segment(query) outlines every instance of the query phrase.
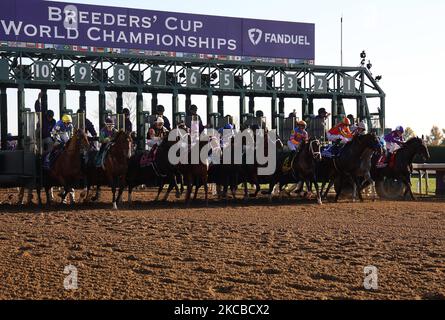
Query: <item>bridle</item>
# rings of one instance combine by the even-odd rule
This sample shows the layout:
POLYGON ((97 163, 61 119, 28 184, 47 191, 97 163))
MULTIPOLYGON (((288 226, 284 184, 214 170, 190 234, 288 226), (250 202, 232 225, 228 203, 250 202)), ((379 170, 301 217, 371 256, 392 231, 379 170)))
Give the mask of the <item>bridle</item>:
POLYGON ((311 153, 314 159, 321 159, 321 149, 319 148, 317 152, 315 151, 314 150, 314 143, 318 144, 319 147, 320 145, 320 141, 318 140, 313 140, 309 142, 309 150, 311 153))

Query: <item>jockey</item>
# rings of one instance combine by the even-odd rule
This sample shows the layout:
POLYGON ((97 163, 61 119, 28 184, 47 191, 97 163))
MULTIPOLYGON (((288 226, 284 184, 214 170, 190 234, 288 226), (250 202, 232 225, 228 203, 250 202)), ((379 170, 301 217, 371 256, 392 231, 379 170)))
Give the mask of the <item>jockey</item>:
POLYGON ((112 119, 111 118, 107 118, 105 121, 105 127, 102 128, 100 132, 99 139, 100 144, 101 142, 101 146, 104 145, 108 144, 110 142, 117 131, 115 128, 115 125, 112 119))
POLYGON ((154 124, 154 128, 150 128, 147 134, 147 141, 148 139, 147 145, 151 148, 152 148, 156 145, 157 147, 162 141, 169 133, 168 129, 164 126, 164 121, 162 117, 158 117, 155 122, 154 124))
POLYGON ((353 136, 358 136, 366 134, 367 128, 366 123, 362 121, 358 123, 352 131, 353 136))
POLYGON ((51 132, 52 137, 55 142, 54 147, 61 145, 64 145, 71 137, 73 133, 73 130, 72 119, 70 115, 63 115, 62 120, 59 120, 55 125, 51 132))
POLYGON ((401 126, 397 126, 395 130, 385 136, 384 139, 386 143, 386 148, 388 152, 388 153, 392 154, 403 146, 404 142, 403 134, 405 129, 401 126))
POLYGON ((220 135, 220 142, 221 148, 224 148, 230 144, 230 140, 235 134, 234 127, 232 124, 228 123, 224 126, 224 127, 218 130, 218 131, 220 135))
POLYGON ((122 111, 125 117, 125 132, 129 133, 133 132, 133 127, 132 123, 130 119, 130 110, 128 108, 124 108, 122 111))
POLYGON ((298 151, 299 148, 302 143, 303 142, 308 140, 308 134, 306 130, 307 124, 305 121, 302 120, 297 122, 297 127, 292 131, 288 144, 289 149, 293 151, 298 151))
POLYGON ((332 129, 328 131, 327 136, 328 140, 332 142, 337 142, 338 140, 341 144, 345 144, 351 141, 351 140, 353 136, 349 128, 351 124, 350 120, 348 118, 344 118, 342 122, 333 127, 332 129))
POLYGON ((105 127, 103 127, 100 131, 99 138, 99 142, 101 145, 100 149, 97 155, 97 161, 98 159, 97 165, 100 166, 102 165, 104 158, 106 149, 109 145, 117 131, 115 128, 115 124, 111 118, 106 118, 105 121, 105 127))

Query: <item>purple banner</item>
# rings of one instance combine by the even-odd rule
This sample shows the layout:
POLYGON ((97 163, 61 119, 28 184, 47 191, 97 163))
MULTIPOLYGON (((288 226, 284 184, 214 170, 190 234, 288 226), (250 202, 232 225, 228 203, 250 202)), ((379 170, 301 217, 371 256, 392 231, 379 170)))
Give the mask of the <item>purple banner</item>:
POLYGON ((117 48, 160 51, 235 56, 282 58, 306 60, 315 60, 315 24, 258 20, 165 12, 57 2, 34 0, 1 0, 0 5, 0 41, 19 42, 93 47, 117 48))

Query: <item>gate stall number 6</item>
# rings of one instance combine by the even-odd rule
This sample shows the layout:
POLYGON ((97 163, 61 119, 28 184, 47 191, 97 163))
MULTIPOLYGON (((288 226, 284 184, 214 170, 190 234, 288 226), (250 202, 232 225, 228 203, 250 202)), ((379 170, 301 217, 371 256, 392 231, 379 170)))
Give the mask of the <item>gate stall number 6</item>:
POLYGON ((51 81, 51 63, 49 62, 36 62, 34 66, 34 80, 39 81, 51 81))
POLYGON ((194 88, 199 88, 201 85, 201 78, 199 70, 195 69, 187 69, 187 87, 194 88))

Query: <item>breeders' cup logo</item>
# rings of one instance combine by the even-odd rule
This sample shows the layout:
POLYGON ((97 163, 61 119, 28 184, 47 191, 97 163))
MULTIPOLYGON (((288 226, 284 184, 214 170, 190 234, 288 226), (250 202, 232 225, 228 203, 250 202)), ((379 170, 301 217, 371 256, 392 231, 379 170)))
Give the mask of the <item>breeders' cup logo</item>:
POLYGON ((258 44, 261 40, 263 35, 263 31, 259 29, 255 28, 251 28, 253 29, 249 29, 248 32, 249 38, 253 45, 258 45, 258 44))

